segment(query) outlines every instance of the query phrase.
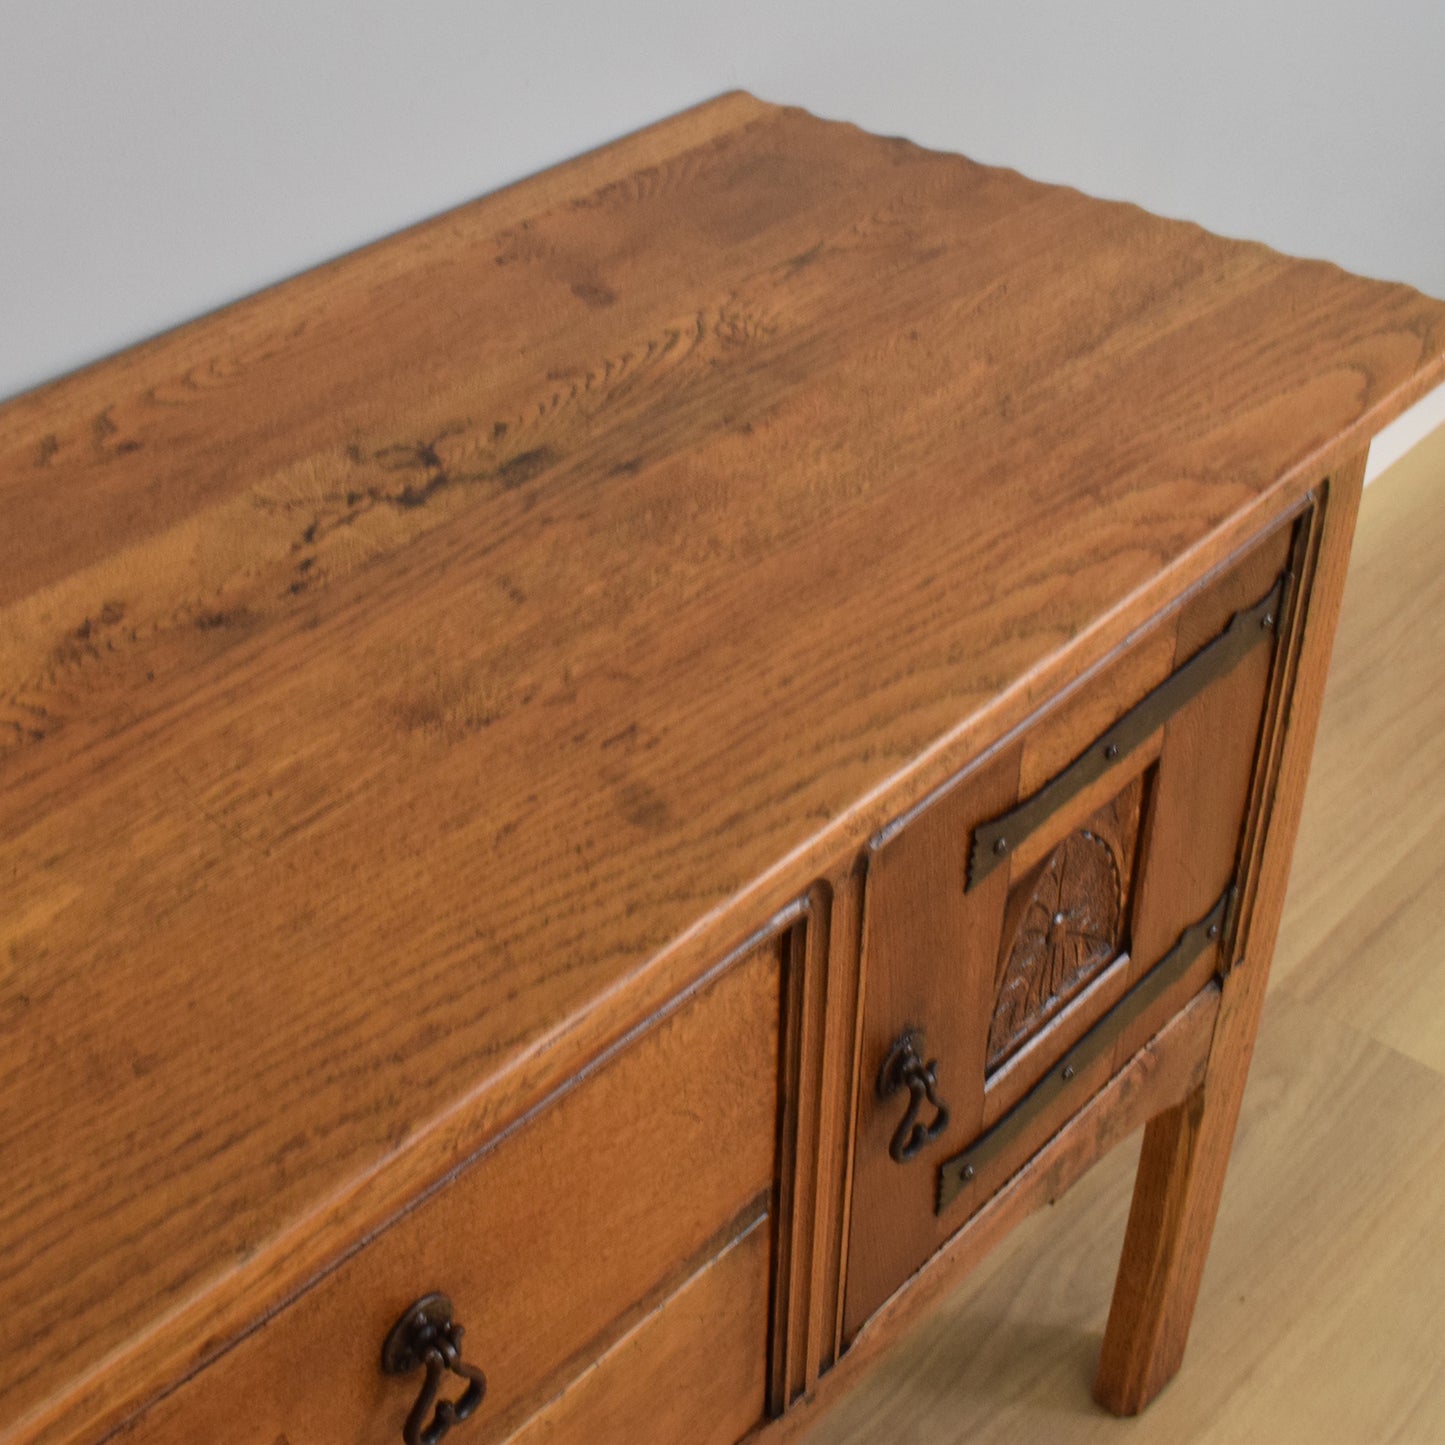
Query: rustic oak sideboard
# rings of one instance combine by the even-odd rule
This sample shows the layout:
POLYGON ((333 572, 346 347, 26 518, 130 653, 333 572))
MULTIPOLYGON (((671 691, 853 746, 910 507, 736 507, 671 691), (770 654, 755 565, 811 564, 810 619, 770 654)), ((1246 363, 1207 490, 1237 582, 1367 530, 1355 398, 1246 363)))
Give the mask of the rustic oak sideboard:
POLYGON ((1413 292, 732 93, 8 402, 0 423, 0 1440, 224 1445, 775 1440, 801 1431, 908 1319, 1128 1132, 1144 1127, 1143 1157, 1096 1388, 1110 1410, 1140 1410, 1180 1365, 1263 998, 1369 437, 1445 375, 1445 306, 1413 292))

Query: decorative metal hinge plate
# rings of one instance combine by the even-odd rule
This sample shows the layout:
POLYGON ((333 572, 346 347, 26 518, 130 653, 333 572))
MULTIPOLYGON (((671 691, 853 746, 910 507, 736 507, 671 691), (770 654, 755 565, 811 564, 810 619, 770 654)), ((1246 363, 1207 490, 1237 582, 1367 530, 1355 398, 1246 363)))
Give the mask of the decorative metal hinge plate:
POLYGON ((975 828, 965 889, 973 889, 1061 807, 1133 752, 1211 683, 1231 670, 1262 641, 1274 635, 1293 581, 1290 571, 1281 572, 1270 591, 1253 606, 1234 615, 1223 632, 1139 702, 1048 783, 1010 811, 975 828))
POLYGON ((1236 890, 1232 884, 1203 918, 1184 930, 1168 953, 1105 1014, 1001 1120, 971 1144, 939 1166, 935 1212, 941 1214, 991 1162, 1012 1146, 1071 1084, 1073 1080, 1112 1047, 1119 1034, 1179 980, 1206 948, 1220 942, 1227 949, 1226 924, 1236 890))

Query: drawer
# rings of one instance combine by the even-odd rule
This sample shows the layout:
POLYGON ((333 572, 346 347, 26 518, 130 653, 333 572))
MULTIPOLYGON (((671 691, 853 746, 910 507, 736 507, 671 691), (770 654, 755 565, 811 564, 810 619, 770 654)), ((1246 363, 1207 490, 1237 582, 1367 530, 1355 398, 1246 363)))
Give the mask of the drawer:
MULTIPOLYGON (((762 1417, 767 1358, 770 1209, 774 1181, 783 936, 744 953, 687 1001, 562 1089, 473 1158, 458 1174, 121 1433, 149 1445, 396 1445, 426 1373, 384 1375, 381 1349, 391 1327, 418 1298, 437 1291, 448 1296, 464 1332, 462 1359, 484 1371, 487 1391, 479 1409, 452 1436, 464 1445, 507 1439, 522 1426, 526 1440, 610 1439, 587 1422, 624 1420, 647 1380, 666 1372, 681 1388, 728 1389, 728 1428, 744 1415, 738 1435, 762 1417), (696 1324, 699 1307, 720 1321, 715 1339, 696 1324)), ((460 1396, 464 1383, 450 1376, 442 1396, 460 1396)))
POLYGON ((865 1011, 845 1311, 848 1336, 1218 972, 1231 918, 1234 887, 1298 523, 1292 520, 1260 539, 1102 666, 1058 697, 1005 744, 876 839, 870 852, 864 923, 865 1011))

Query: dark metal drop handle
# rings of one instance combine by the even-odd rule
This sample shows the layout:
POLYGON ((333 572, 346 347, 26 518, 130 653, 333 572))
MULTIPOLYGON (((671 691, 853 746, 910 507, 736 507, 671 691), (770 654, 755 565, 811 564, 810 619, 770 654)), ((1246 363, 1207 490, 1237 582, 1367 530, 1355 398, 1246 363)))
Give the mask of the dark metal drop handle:
POLYGON ((922 1033, 915 1030, 906 1030, 892 1045, 878 1076, 877 1091, 879 1098, 885 1100, 906 1088, 910 1095, 904 1117, 891 1138, 889 1155, 899 1164, 909 1161, 943 1133, 949 1122, 949 1112, 937 1091, 937 1059, 925 1061, 922 1056, 922 1033), (934 1118, 927 1124, 919 1123, 919 1117, 925 1102, 934 1110, 934 1118))
POLYGON ((484 1399, 487 1384, 483 1372, 460 1358, 463 1328, 452 1320, 452 1304, 443 1294, 430 1294, 416 1301, 392 1328, 382 1349, 382 1368, 388 1374, 405 1375, 424 1367, 426 1374, 420 1392, 401 1430, 405 1445, 439 1445, 452 1427, 473 1415, 484 1399), (448 1373, 467 1383, 464 1392, 454 1400, 438 1398, 448 1373))

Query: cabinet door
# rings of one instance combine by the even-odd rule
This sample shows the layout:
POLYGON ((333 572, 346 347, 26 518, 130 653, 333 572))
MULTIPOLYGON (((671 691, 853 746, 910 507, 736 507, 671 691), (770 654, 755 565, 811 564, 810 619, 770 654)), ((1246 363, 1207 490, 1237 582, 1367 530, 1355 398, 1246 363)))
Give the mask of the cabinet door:
POLYGON ((1100 668, 1052 702, 1029 725, 875 840, 870 854, 864 929, 865 1006, 845 1316, 848 1337, 1220 970, 1226 967, 1233 887, 1290 575, 1294 526, 1284 524, 1257 541, 1100 668))

